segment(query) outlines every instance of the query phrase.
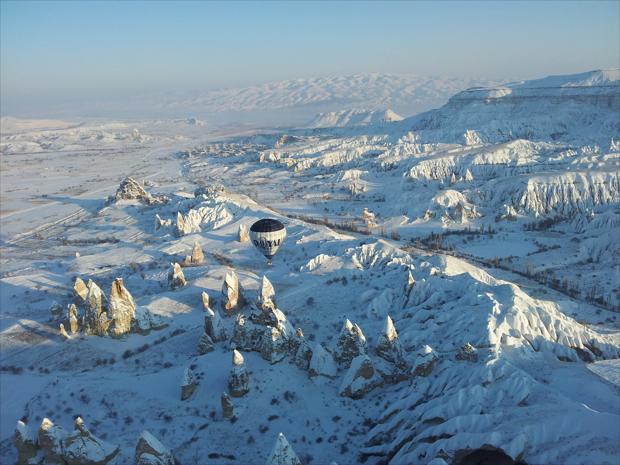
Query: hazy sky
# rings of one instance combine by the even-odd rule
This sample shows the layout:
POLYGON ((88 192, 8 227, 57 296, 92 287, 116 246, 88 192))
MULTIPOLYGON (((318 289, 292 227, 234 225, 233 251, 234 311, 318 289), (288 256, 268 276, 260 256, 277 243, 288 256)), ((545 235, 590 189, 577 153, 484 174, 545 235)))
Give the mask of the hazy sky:
POLYGON ((620 66, 620 1, 491 2, 254 2, 117 2, 1 1, 0 77, 3 100, 50 99, 169 89, 201 89, 252 84, 271 80, 376 71, 453 77, 526 78, 620 66))

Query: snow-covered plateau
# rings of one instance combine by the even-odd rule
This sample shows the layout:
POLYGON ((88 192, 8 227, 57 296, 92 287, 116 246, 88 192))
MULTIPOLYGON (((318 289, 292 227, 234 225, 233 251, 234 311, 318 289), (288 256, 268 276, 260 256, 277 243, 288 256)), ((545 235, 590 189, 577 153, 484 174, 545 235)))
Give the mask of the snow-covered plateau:
MULTIPOLYGON (((403 119, 383 105, 325 111, 299 128, 253 130, 207 124, 196 118, 150 121, 69 121, 2 118, 0 233, 0 463, 81 465, 302 464, 617 464, 620 453, 620 70, 606 70, 465 90, 439 108, 403 119), (288 235, 270 267, 249 240, 249 226, 265 216, 284 223, 288 235)), ((303 98, 304 82, 289 82, 303 98)), ((332 79, 333 88, 355 86, 332 79)))

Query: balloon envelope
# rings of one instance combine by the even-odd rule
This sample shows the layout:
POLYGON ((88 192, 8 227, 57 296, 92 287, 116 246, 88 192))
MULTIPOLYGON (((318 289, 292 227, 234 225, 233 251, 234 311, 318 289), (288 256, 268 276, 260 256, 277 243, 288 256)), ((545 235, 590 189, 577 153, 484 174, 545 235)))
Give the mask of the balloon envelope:
POLYGON ((255 247, 266 257, 270 260, 276 253, 286 237, 286 230, 283 224, 279 221, 274 219, 266 218, 258 221, 253 224, 250 229, 250 237, 255 247))

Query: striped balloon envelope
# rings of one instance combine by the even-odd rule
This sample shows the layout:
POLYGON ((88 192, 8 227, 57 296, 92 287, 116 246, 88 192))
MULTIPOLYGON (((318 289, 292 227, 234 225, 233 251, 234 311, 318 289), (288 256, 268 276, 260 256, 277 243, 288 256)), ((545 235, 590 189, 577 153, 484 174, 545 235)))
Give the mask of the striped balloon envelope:
POLYGON ((253 244, 267 259, 269 264, 286 238, 286 230, 283 224, 277 220, 269 218, 265 218, 258 221, 253 224, 250 229, 250 237, 253 244))

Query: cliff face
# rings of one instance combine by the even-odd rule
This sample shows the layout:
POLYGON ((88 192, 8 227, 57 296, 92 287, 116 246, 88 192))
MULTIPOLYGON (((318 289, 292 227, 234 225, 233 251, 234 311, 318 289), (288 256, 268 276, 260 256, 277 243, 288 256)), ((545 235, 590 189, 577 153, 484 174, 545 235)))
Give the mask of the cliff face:
POLYGON ((427 136, 439 137, 445 141, 463 142, 465 133, 469 130, 475 130, 483 142, 495 143, 520 138, 535 140, 550 140, 587 143, 609 143, 610 138, 620 134, 620 70, 603 70, 567 76, 554 76, 532 81, 525 81, 492 88, 474 88, 455 94, 444 107, 412 119, 414 130, 428 132, 427 136))

